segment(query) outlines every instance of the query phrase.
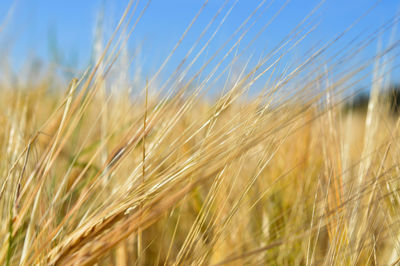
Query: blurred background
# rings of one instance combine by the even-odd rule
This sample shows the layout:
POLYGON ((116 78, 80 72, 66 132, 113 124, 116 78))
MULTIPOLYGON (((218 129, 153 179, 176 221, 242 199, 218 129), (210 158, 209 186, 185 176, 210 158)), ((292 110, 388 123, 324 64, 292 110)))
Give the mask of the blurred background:
MULTIPOLYGON (((195 16, 200 14, 160 75, 161 80, 168 78, 182 62, 188 52, 193 48, 192 57, 207 44, 202 52, 189 71, 192 75, 223 46, 223 50, 211 60, 220 62, 232 46, 234 50, 225 62, 231 62, 234 57, 240 70, 244 64, 251 68, 264 56, 274 51, 299 26, 303 29, 297 39, 292 41, 292 47, 280 61, 277 73, 281 72, 303 61, 319 48, 334 40, 334 46, 325 51, 326 60, 332 62, 328 57, 348 48, 352 44, 380 31, 379 38, 362 44, 362 49, 351 60, 365 61, 379 51, 379 43, 388 43, 391 35, 398 34, 398 28, 394 27, 384 30, 383 26, 395 21, 399 6, 398 1, 388 0, 377 1, 365 0, 344 1, 346 0, 308 1, 299 0, 285 1, 257 1, 253 0, 239 1, 232 0, 228 1, 214 0, 207 1, 163 0, 152 1, 133 1, 133 6, 137 6, 131 24, 132 27, 140 16, 140 20, 129 39, 126 50, 132 76, 141 77, 154 75, 160 65, 173 49, 195 16), (207 27, 207 31, 202 37, 197 46, 193 47, 202 32, 207 27), (239 28, 256 10, 257 14, 250 18, 246 27, 239 28), (229 38, 239 29, 234 39, 229 38), (219 34, 212 35, 217 29, 219 34)), ((46 68, 50 66, 69 77, 76 76, 95 61, 94 48, 96 42, 104 45, 111 36, 129 1, 125 0, 117 1, 93 0, 89 1, 3 0, 0 3, 0 52, 3 71, 17 73, 31 67, 33 63, 36 68, 46 68)), ((368 80, 358 82, 357 87, 368 87, 368 80)), ((395 67, 390 78, 395 82, 398 71, 395 67)), ((261 81, 253 87, 262 86, 266 81, 261 81)), ((274 57, 282 55, 280 50, 274 57)))

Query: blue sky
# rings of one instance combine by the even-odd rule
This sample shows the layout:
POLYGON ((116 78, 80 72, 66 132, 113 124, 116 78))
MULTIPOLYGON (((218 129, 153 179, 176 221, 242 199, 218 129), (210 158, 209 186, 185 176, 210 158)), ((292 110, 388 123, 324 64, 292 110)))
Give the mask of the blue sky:
MULTIPOLYGON (((114 28, 128 1, 124 0, 113 1, 99 0, 59 0, 55 1, 47 0, 0 0, 0 22, 7 27, 0 34, 0 50, 10 55, 10 59, 17 70, 28 58, 37 57, 46 62, 51 61, 55 43, 67 63, 81 69, 87 65, 91 56, 93 38, 97 15, 103 6, 105 13, 105 24, 108 33, 114 28), (12 14, 7 21, 7 14, 12 14)), ((185 29, 204 2, 200 0, 153 0, 134 33, 129 44, 129 48, 132 52, 140 50, 139 60, 144 70, 151 74, 171 50, 185 29)), ((396 14, 399 7, 398 1, 392 0, 372 1, 368 0, 327 0, 316 13, 311 20, 314 25, 318 24, 317 29, 303 41, 296 50, 297 54, 302 54, 315 44, 325 43, 341 32, 372 6, 378 2, 375 8, 357 24, 355 28, 345 36, 344 40, 349 40, 361 32, 370 32, 380 24, 396 14)), ((246 55, 256 58, 272 48, 320 2, 313 0, 291 0, 278 17, 257 40, 248 51, 246 55)), ((205 53, 210 54, 218 48, 253 10, 262 1, 248 0, 240 0, 233 10, 219 33, 205 53)), ((224 1, 220 0, 210 0, 205 9, 170 63, 171 69, 178 64, 196 38, 224 1)), ((275 0, 261 18, 259 23, 250 31, 248 41, 278 11, 284 0, 275 0)), ((373 44, 365 49, 364 56, 375 53, 377 45, 373 44)), ((143 7, 146 1, 141 1, 138 7, 143 7)), ((339 42, 336 49, 341 49, 339 42)))

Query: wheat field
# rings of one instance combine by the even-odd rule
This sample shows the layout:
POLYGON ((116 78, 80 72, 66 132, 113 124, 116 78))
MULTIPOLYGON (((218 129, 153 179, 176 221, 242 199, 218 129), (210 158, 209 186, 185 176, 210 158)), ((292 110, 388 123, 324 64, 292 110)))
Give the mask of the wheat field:
MULTIPOLYGON (((396 36, 382 43, 381 48, 369 58, 355 61, 354 57, 370 42, 378 42, 382 32, 391 32, 397 22, 397 16, 378 27, 377 33, 358 37, 347 44, 346 49, 335 50, 342 35, 336 36, 307 53, 305 58, 283 69, 277 66, 285 56, 313 30, 306 17, 271 53, 264 55, 255 66, 244 65, 236 75, 230 75, 240 54, 238 46, 258 11, 254 10, 233 35, 232 41, 220 50, 229 57, 207 62, 194 73, 186 71, 191 65, 184 64, 164 83, 157 82, 157 77, 169 63, 168 58, 160 63, 159 70, 133 87, 124 83, 129 75, 126 59, 127 42, 135 25, 147 7, 136 9, 135 1, 131 1, 110 39, 99 47, 95 63, 63 85, 51 71, 35 81, 27 72, 15 82, 0 82, 0 169, 1 173, 0 196, 0 264, 5 265, 389 265, 397 265, 400 260, 400 213, 396 211, 400 200, 400 167, 399 116, 392 111, 388 98, 383 96, 395 64, 399 44, 396 36), (352 96, 348 92, 362 81, 368 81, 370 97, 365 109, 345 108, 352 96), (211 81, 218 80, 221 87, 216 96, 208 97, 211 81), (263 77, 267 81, 254 93, 249 90, 263 77)), ((198 62, 204 54, 200 46, 198 57, 188 47, 188 61, 198 62)))

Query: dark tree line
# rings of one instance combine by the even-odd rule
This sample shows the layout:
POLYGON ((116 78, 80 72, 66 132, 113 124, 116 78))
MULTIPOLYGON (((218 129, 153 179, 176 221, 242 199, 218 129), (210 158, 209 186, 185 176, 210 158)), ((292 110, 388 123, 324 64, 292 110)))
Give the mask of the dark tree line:
MULTIPOLYGON (((385 102, 389 104, 391 113, 395 115, 400 114, 400 84, 395 84, 386 89, 382 91, 380 96, 385 102)), ((353 97, 346 103, 345 108, 346 111, 352 110, 355 111, 366 112, 368 107, 369 99, 369 92, 358 93, 355 97, 353 97)))

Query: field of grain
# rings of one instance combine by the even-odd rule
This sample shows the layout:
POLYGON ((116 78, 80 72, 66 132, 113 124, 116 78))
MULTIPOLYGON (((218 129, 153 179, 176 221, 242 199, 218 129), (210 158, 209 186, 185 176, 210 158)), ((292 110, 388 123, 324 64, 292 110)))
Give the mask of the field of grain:
MULTIPOLYGON (((178 70, 164 86, 156 82, 158 73, 144 78, 140 86, 133 88, 125 85, 123 78, 129 74, 122 60, 132 25, 131 14, 140 14, 131 2, 109 42, 99 47, 96 62, 81 75, 69 80, 68 87, 57 81, 57 74, 51 72, 39 78, 16 77, 16 81, 0 83, 0 264, 9 265, 320 265, 396 265, 400 260, 400 212, 396 211, 400 203, 400 168, 399 115, 391 110, 388 98, 383 96, 398 53, 398 40, 394 36, 368 59, 355 63, 352 59, 369 42, 378 41, 380 34, 361 36, 349 43, 346 49, 329 53, 341 39, 340 35, 312 50, 305 59, 277 74, 279 60, 308 34, 307 20, 278 47, 252 67, 243 66, 243 71, 229 77, 215 97, 207 97, 207 82, 219 73, 201 68, 192 75, 185 71, 185 66, 178 70), (356 88, 359 80, 370 80, 369 101, 364 109, 348 108, 349 89, 356 88), (255 92, 248 93, 255 82, 265 76, 269 81, 255 92)), ((234 64, 236 46, 242 33, 238 31, 230 44, 221 50, 234 56, 228 63, 212 62, 207 66, 229 73, 234 64)), ((380 32, 390 32, 397 22, 396 18, 379 27, 380 32)), ((169 63, 160 61, 160 71, 169 63)), ((243 29, 251 25, 244 21, 243 29)))

